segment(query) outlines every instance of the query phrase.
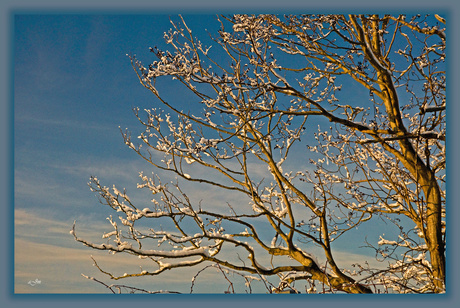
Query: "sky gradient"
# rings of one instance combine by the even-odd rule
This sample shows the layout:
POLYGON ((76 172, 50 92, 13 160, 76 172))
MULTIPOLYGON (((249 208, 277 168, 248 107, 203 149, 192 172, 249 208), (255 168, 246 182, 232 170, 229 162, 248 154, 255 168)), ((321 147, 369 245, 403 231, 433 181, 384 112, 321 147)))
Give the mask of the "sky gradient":
MULTIPOLYGON (((131 110, 135 106, 142 108, 151 107, 152 95, 140 85, 126 54, 136 54, 139 59, 152 59, 147 47, 163 44, 163 32, 170 28, 169 15, 53 15, 16 15, 14 22, 14 139, 15 233, 15 293, 107 293, 106 289, 81 277, 81 273, 104 278, 92 265, 91 254, 99 261, 122 271, 127 261, 123 256, 112 257, 89 249, 74 241, 69 232, 74 219, 81 234, 98 241, 104 232, 110 231, 111 225, 104 219, 112 213, 98 203, 97 197, 89 190, 87 183, 90 175, 96 175, 108 186, 126 187, 133 196, 141 198, 143 193, 135 191, 139 171, 150 172, 151 168, 123 144, 119 128, 139 128, 138 123, 131 110)), ((190 289, 190 279, 196 271, 172 273, 152 279, 148 278, 136 283, 151 290, 170 289, 185 292, 190 289)), ((189 17, 188 24, 192 29, 218 30, 218 23, 203 22, 214 18, 194 15, 189 17)), ((211 276, 203 276, 203 284, 196 291, 222 293, 225 283, 205 283, 211 276)), ((343 248, 338 261, 345 263, 355 261, 357 256, 343 248)))
MULTIPOLYGON (((105 218, 112 213, 107 207, 101 206, 87 185, 90 176, 97 176, 105 186, 127 187, 130 197, 143 201, 150 200, 148 195, 135 189, 140 171, 155 171, 124 145, 119 128, 129 128, 134 134, 139 125, 132 111, 132 107, 148 108, 154 105, 152 94, 140 85, 126 54, 134 54, 144 62, 153 59, 148 47, 154 46, 163 47, 163 34, 171 27, 169 15, 77 15, 57 14, 47 15, 34 14, 15 16, 14 68, 15 220, 15 293, 70 293, 107 292, 102 286, 82 278, 81 273, 104 279, 92 265, 91 254, 104 265, 110 266, 120 273, 129 258, 117 256, 112 258, 106 254, 91 250, 74 241, 69 231, 75 219, 77 223, 77 234, 100 242, 102 234, 112 228, 105 218), (38 278, 39 284, 32 283, 38 278)), ((150 290, 171 290, 185 292, 190 291, 190 282, 197 269, 192 269, 152 278, 142 278, 132 283, 150 290)), ((212 33, 220 28, 214 16, 184 15, 185 19, 195 35, 206 41, 208 36, 204 29, 212 33)), ((221 293, 226 289, 224 280, 210 285, 203 282, 195 286, 194 292, 221 293)), ((342 261, 350 265, 359 258, 348 251, 346 242, 342 247, 342 261)), ((176 104, 187 104, 182 94, 167 85, 165 90, 178 97, 176 104)), ((210 189, 205 192, 209 203, 222 197, 219 192, 210 189)), ((198 201, 202 194, 199 190, 195 195, 198 201)))
MULTIPOLYGON (((14 117, 15 171, 15 292, 66 293, 105 292, 104 288, 81 277, 80 273, 94 274, 90 255, 96 253, 75 242, 69 232, 75 219, 79 223, 77 227, 90 232, 96 240, 111 227, 106 221, 109 211, 100 205, 87 185, 90 175, 96 175, 103 179, 106 185, 114 184, 133 189, 138 181, 138 172, 145 169, 145 165, 123 143, 119 127, 134 127, 137 122, 131 110, 133 106, 148 107, 151 97, 139 83, 126 54, 135 54, 145 58, 151 44, 162 44, 163 34, 170 26, 168 15, 34 15, 16 15, 14 26, 14 117), (29 282, 38 279, 42 282, 32 286, 29 282)), ((203 28, 197 18, 196 26, 203 28)))

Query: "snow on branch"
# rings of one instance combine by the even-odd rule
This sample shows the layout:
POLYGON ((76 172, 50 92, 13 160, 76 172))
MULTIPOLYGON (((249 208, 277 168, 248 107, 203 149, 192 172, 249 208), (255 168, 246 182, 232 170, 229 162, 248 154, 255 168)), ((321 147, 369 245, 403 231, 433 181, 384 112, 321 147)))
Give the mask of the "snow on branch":
POLYGON ((366 293, 383 289, 404 292, 443 291, 445 275, 445 156, 446 114, 445 41, 444 30, 425 26, 434 20, 431 16, 413 15, 409 21, 405 16, 351 15, 242 15, 218 16, 220 28, 210 44, 203 43, 181 17, 164 36, 167 49, 152 47, 147 66, 134 56, 129 58, 142 86, 151 91, 155 99, 155 106, 142 110, 134 107, 134 114, 143 130, 132 137, 128 130, 121 131, 124 143, 157 171, 150 177, 141 172, 137 188, 147 191, 151 197, 150 203, 134 202, 125 189, 103 186, 96 177, 91 177, 89 187, 98 194, 101 202, 117 213, 118 219, 109 217, 113 230, 102 235, 106 243, 94 243, 76 236, 74 226, 71 232, 76 240, 93 249, 130 254, 154 261, 159 269, 117 276, 106 273, 113 279, 163 273, 167 269, 192 266, 209 261, 229 283, 229 291, 235 291, 226 270, 258 278, 271 291, 294 290, 295 281, 307 281, 311 292, 320 284, 331 292, 366 293), (391 263, 384 271, 360 265, 360 274, 369 273, 367 277, 356 277, 341 265, 332 244, 370 223, 375 219, 387 220, 400 236, 394 240, 381 239, 367 245, 391 263), (167 80, 177 92, 165 91, 160 80, 167 80), (188 96, 186 105, 175 94, 183 91, 188 96), (267 276, 280 277, 280 284, 272 284, 267 276), (423 257, 427 252, 434 257, 431 263, 423 257), (320 251, 318 255, 310 253, 312 245, 320 251), (234 253, 233 262, 226 258, 228 253, 234 253), (170 175, 176 178, 165 182, 165 177, 170 175), (161 229, 165 221, 169 227, 161 229))

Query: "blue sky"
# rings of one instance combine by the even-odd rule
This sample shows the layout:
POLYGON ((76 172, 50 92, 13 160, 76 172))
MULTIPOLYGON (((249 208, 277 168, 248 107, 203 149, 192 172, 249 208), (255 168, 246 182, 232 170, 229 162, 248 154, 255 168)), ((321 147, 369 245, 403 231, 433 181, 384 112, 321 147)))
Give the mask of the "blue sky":
MULTIPOLYGON (((88 249, 75 242, 69 232, 73 222, 77 220, 77 232, 98 241, 103 232, 110 231, 110 224, 104 219, 111 213, 101 205, 86 184, 91 175, 96 175, 108 186, 125 187, 140 199, 144 194, 135 190, 139 171, 152 171, 142 160, 124 145, 119 129, 127 127, 135 131, 139 126, 131 110, 135 105, 141 108, 152 107, 154 96, 140 85, 126 54, 134 54, 145 63, 152 59, 148 48, 155 45, 162 47, 163 33, 170 28, 169 15, 78 15, 64 14, 48 15, 32 14, 28 15, 16 15, 14 23, 14 101, 15 251, 15 291, 19 293, 76 293, 107 292, 104 288, 81 277, 80 272, 104 278, 92 265, 90 255, 121 272, 129 261, 123 256, 114 257, 88 249), (27 282, 39 279, 42 283, 32 286, 27 282)), ((196 271, 187 271, 134 282, 149 289, 169 289, 187 292, 190 288, 190 279, 196 271)), ((184 15, 189 27, 203 39, 208 34, 199 32, 206 28, 211 32, 219 27, 213 16, 184 15)), ((196 291, 221 293, 225 286, 224 282, 211 285, 204 282, 196 291)), ((348 262, 355 261, 356 257, 344 244, 338 261, 348 262)), ((210 190, 207 195, 217 200, 218 193, 210 190)))
MULTIPOLYGON (((80 273, 97 275, 89 255, 94 255, 97 260, 120 270, 129 258, 111 258, 106 254, 99 254, 75 242, 68 232, 76 219, 79 233, 100 242, 102 233, 110 231, 110 226, 105 219, 112 212, 100 205, 86 184, 91 175, 96 175, 108 186, 124 187, 140 198, 143 193, 135 191, 139 171, 152 171, 142 160, 124 145, 118 127, 139 128, 138 123, 131 110, 133 106, 152 107, 153 96, 140 85, 126 54, 136 54, 139 59, 146 61, 152 58, 148 48, 155 45, 161 47, 164 41, 163 35, 170 27, 169 15, 16 15, 14 26, 14 67, 15 221, 15 291, 19 293, 72 293, 105 292, 104 288, 81 277, 80 273), (42 283, 32 286, 27 282, 39 279, 42 283)), ((186 273, 189 277, 180 273, 169 275, 148 282, 148 289, 170 289, 185 292, 189 290, 194 270, 186 273)), ((211 32, 219 28, 214 16, 184 16, 193 32, 206 40, 208 34, 199 32, 206 28, 211 32)), ((195 290, 205 292, 222 292, 226 284, 214 284, 214 289, 202 282, 195 290)), ((207 191, 208 197, 218 199, 218 192, 207 191)), ((142 287, 147 278, 136 282, 142 287)))
MULTIPOLYGON (((137 122, 131 110, 133 106, 148 107, 153 98, 139 83, 126 54, 134 54, 146 58, 149 53, 148 49, 153 43, 161 47, 164 31, 170 28, 169 15, 16 15, 14 26, 14 64, 15 224, 15 292, 77 293, 94 292, 105 292, 103 288, 82 278, 79 273, 94 273, 89 256, 95 252, 84 248, 73 240, 69 233, 73 221, 77 220, 79 228, 92 231, 95 239, 107 230, 106 219, 109 211, 101 206, 86 184, 92 174, 104 179, 106 186, 114 183, 123 187, 136 188, 138 172, 145 169, 145 165, 123 143, 119 127, 134 127, 137 122), (43 283, 31 287, 27 282, 38 278, 43 283), (69 271, 64 280, 61 274, 63 270, 69 271)), ((202 29, 199 18, 193 18, 192 26, 202 29)))

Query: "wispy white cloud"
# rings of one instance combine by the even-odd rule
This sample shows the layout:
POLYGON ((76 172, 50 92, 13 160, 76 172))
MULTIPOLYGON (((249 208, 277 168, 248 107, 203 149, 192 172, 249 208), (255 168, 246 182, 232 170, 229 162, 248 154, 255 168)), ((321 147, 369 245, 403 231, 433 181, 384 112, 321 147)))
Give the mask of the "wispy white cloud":
POLYGON ((31 114, 25 113, 20 113, 15 116, 15 124, 19 126, 24 125, 24 124, 43 127, 47 127, 51 130, 60 131, 66 129, 73 130, 73 132, 78 131, 92 131, 94 135, 106 134, 105 135, 109 134, 121 138, 116 125, 111 126, 104 122, 94 122, 92 123, 84 122, 83 119, 71 118, 43 118, 35 116, 31 114))
MULTIPOLYGON (((156 277, 145 277, 134 279, 118 281, 111 281, 92 266, 91 254, 95 258, 100 266, 107 270, 119 275, 125 272, 141 271, 140 266, 146 269, 151 268, 153 264, 129 255, 123 254, 112 255, 102 252, 89 249, 74 241, 69 232, 72 224, 70 220, 65 221, 55 220, 51 215, 45 216, 42 211, 15 209, 15 292, 20 293, 104 293, 108 291, 97 283, 83 279, 81 273, 98 278, 108 283, 117 283, 130 285, 153 290, 174 290, 187 293, 190 289, 192 277, 203 267, 188 268, 181 270, 173 270, 156 277), (28 284, 36 279, 41 280, 40 284, 28 284)), ((215 269, 208 269, 200 275, 194 290, 198 293, 220 293, 226 290, 227 284, 223 276, 215 269)), ((111 231, 110 225, 102 220, 97 223, 93 220, 78 220, 77 225, 77 235, 98 242, 105 241, 101 238, 102 234, 111 231)), ((339 266, 352 269, 351 264, 367 260, 373 266, 379 266, 372 258, 355 253, 336 251, 335 258, 339 266)), ((273 261, 269 255, 265 253, 258 254, 260 263, 269 266, 273 261)), ((320 263, 324 263, 321 250, 313 246, 306 250, 317 256, 320 263)), ((231 249, 225 252, 229 260, 237 260, 236 249, 231 249)), ((260 284, 253 291, 264 292, 264 285, 260 284)), ((246 253, 240 252, 243 259, 246 253)), ((282 262, 293 262, 286 259, 282 262)))
MULTIPOLYGON (((119 254, 113 255, 103 252, 92 250, 76 242, 69 233, 71 226, 68 222, 56 221, 32 212, 21 210, 15 210, 15 293, 108 293, 107 289, 95 282, 85 279, 81 274, 95 277, 109 284, 113 283, 130 285, 152 290, 174 290, 187 293, 190 289, 191 280, 198 269, 187 268, 183 270, 174 271, 160 277, 146 277, 116 281, 112 281, 92 265, 91 255, 95 258, 100 266, 119 275, 125 272, 132 272, 141 271, 141 266, 145 269, 152 269, 154 265, 150 260, 141 260, 133 256, 125 254, 119 254), (33 283, 36 279, 41 283, 33 283)), ((100 235, 108 229, 100 225, 93 225, 83 222, 77 226, 82 237, 102 240, 100 235)), ((205 282, 211 273, 207 273, 202 276, 205 282)))
MULTIPOLYGON (((92 262, 89 256, 93 254, 101 265, 118 273, 131 272, 141 265, 137 259, 123 254, 111 255, 88 249, 75 242, 69 233, 73 220, 77 220, 77 231, 87 239, 100 242, 102 233, 111 232, 111 225, 104 219, 113 213, 109 207, 98 206, 97 198, 89 190, 86 184, 90 175, 98 176, 103 184, 110 187, 114 184, 119 188, 127 188, 131 200, 142 207, 148 207, 152 197, 149 192, 136 189, 139 170, 148 174, 155 169, 133 153, 132 158, 114 157, 100 157, 90 154, 85 157, 72 157, 56 161, 49 159, 38 159, 41 163, 32 170, 20 165, 16 167, 15 189, 16 195, 15 228, 15 284, 16 292, 49 293, 78 293, 107 292, 104 288, 81 277, 81 273, 108 280, 92 266, 92 262), (42 283, 32 287, 28 282, 38 278, 42 283)), ((227 201, 236 209, 247 209, 249 199, 243 195, 206 185, 194 185, 184 182, 183 187, 195 205, 202 200, 202 205, 223 212, 228 212, 227 201)), ((148 290, 167 289, 188 292, 192 277, 200 268, 191 268, 180 271, 171 271, 160 276, 128 281, 125 283, 147 288, 148 290)), ((215 269, 209 269, 199 276, 201 285, 196 285, 195 292, 221 292, 225 289, 226 283, 215 269)), ((373 258, 355 253, 336 251, 335 255, 339 266, 349 268, 354 263, 367 260, 371 263, 373 258)), ((257 177, 265 177, 268 173, 266 165, 252 162, 251 168, 257 177)), ((211 175, 204 169, 199 169, 195 168, 194 176, 207 178, 211 175)), ((321 250, 312 247, 310 252, 318 257, 319 261, 324 263, 321 250)), ((260 261, 270 267, 270 256, 262 253, 260 261)), ((173 180, 175 175, 164 174, 164 181, 173 180)), ((236 251, 229 251, 229 256, 236 251)))
POLYGON ((186 293, 190 284, 194 269, 189 269, 158 277, 143 277, 136 279, 127 279, 119 281, 111 281, 107 276, 102 274, 93 264, 92 256, 101 267, 116 274, 121 275, 125 272, 139 272, 143 269, 152 267, 152 263, 148 264, 130 255, 124 254, 114 255, 86 249, 63 247, 56 244, 50 244, 38 243, 22 239, 15 239, 15 293, 109 293, 107 289, 98 283, 86 279, 81 274, 96 278, 109 284, 115 283, 140 287, 149 290, 177 290, 186 293), (40 284, 32 285, 28 283, 36 279, 40 280, 40 284))

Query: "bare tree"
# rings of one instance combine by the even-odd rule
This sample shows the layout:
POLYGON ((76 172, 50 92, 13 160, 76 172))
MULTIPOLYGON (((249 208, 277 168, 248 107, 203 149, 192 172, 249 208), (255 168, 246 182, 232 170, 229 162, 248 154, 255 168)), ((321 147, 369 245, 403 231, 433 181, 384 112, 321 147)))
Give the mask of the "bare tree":
POLYGON ((124 192, 103 186, 95 176, 91 178, 90 187, 100 195, 102 202, 121 214, 122 228, 110 217, 114 230, 105 236, 114 242, 99 244, 77 237, 74 226, 72 233, 77 241, 95 249, 127 253, 152 260, 158 269, 116 276, 98 268, 112 279, 161 274, 166 270, 211 263, 220 270, 226 269, 238 273, 248 281, 257 280, 265 283, 269 292, 294 289, 294 282, 304 280, 308 291, 340 292, 353 293, 392 292, 405 293, 444 292, 445 288, 445 57, 445 20, 439 16, 316 15, 288 16, 264 15, 218 16, 221 28, 213 39, 217 47, 204 46, 195 36, 182 18, 164 35, 170 51, 150 48, 155 60, 145 67, 135 56, 129 56, 141 84, 151 91, 163 108, 133 111, 145 129, 134 141, 128 131, 122 131, 125 143, 144 159, 159 170, 175 173, 178 179, 210 186, 248 200, 234 205, 229 199, 227 211, 220 211, 192 200, 181 187, 180 182, 163 183, 158 174, 150 177, 141 172, 138 188, 150 190, 154 196, 151 207, 140 209, 124 192), (374 269, 368 264, 355 264, 355 271, 338 264, 332 242, 377 219, 383 219, 392 224, 400 235, 394 238, 362 243, 375 251, 383 266, 374 269), (173 97, 162 92, 160 79, 173 80, 189 93, 187 111, 178 106, 173 97), (155 220, 170 219, 176 231, 156 229, 155 220), (152 220, 149 230, 135 228, 139 220, 152 220), (238 249, 238 260, 229 259, 230 249, 238 249), (279 277, 279 285, 272 285, 265 277, 279 277), (321 248, 322 255, 312 255, 311 247, 321 248), (206 176, 199 176, 196 170, 206 170, 206 176), (151 249, 154 241, 158 242, 160 249, 151 249))

